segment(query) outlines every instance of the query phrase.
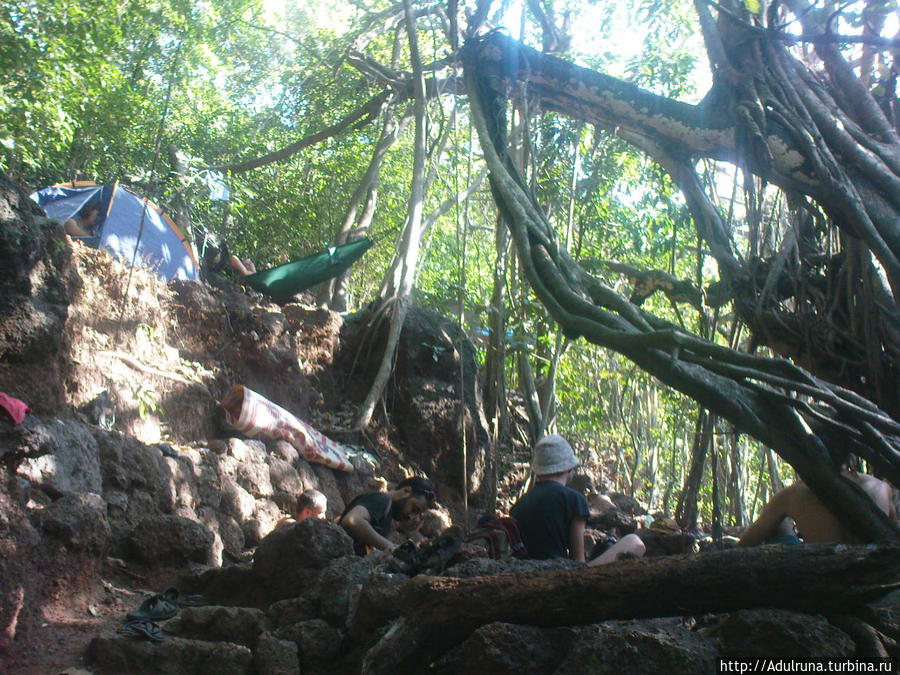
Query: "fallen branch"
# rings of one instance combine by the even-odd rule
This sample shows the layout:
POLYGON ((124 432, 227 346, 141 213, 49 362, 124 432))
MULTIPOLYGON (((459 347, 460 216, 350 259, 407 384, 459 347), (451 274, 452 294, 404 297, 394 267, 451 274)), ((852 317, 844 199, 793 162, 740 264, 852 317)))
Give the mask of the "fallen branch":
POLYGON ((838 547, 823 545, 791 548, 766 547, 618 562, 610 566, 472 578, 416 577, 401 590, 399 601, 403 618, 367 653, 363 671, 368 675, 417 672, 482 626, 494 622, 547 626, 582 625, 608 620, 691 615, 760 607, 772 607, 811 613, 845 614, 900 587, 900 544, 875 547, 838 547))

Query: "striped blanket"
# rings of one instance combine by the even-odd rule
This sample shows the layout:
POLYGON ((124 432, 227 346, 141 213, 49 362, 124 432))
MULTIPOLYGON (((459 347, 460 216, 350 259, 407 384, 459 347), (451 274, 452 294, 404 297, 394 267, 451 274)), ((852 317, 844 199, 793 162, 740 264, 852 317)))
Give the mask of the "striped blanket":
POLYGON ((234 385, 219 405, 224 409, 227 423, 248 436, 259 437, 269 440, 282 439, 292 444, 306 461, 318 463, 337 470, 352 472, 354 466, 348 461, 345 449, 340 444, 328 438, 279 406, 257 393, 241 385, 234 385))

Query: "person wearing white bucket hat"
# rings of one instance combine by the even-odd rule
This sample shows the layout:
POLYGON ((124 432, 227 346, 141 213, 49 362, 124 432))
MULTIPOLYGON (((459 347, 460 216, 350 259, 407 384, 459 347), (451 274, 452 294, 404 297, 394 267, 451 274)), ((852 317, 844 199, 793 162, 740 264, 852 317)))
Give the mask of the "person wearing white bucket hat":
MULTIPOLYGON (((566 486, 580 462, 566 439, 557 433, 540 438, 533 449, 532 466, 535 482, 529 490, 511 509, 510 514, 517 522, 528 557, 537 559, 568 558, 580 562, 585 562, 584 532, 589 510, 585 496, 566 486)), ((636 535, 628 535, 588 564, 593 566, 615 561, 619 554, 626 553, 638 558, 644 554, 644 545, 636 535)))
POLYGON ((531 488, 511 509, 510 513, 517 523, 530 558, 545 559, 564 557, 583 562, 585 558, 584 545, 584 530, 589 511, 584 495, 566 487, 579 461, 569 443, 560 434, 552 434, 543 437, 536 443, 533 452, 532 465, 535 481, 531 488))

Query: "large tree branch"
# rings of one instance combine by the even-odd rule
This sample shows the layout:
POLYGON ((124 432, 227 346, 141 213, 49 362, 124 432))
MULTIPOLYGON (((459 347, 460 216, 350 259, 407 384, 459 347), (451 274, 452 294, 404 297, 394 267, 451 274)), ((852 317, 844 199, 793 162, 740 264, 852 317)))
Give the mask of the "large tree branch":
POLYGON ((392 91, 386 90, 373 97, 367 102, 336 123, 317 132, 306 136, 298 141, 279 150, 260 157, 234 164, 214 167, 215 170, 226 171, 233 174, 242 173, 272 163, 283 160, 305 148, 337 135, 350 128, 359 128, 376 119, 383 105, 390 99, 392 91))
POLYGON ((733 159, 735 150, 734 125, 727 110, 712 110, 703 105, 691 105, 652 93, 627 82, 533 50, 500 33, 494 32, 484 36, 476 48, 479 71, 482 77, 493 80, 493 88, 515 87, 527 81, 529 94, 539 97, 543 109, 562 113, 574 119, 592 123, 608 129, 626 129, 665 142, 680 140, 686 152, 724 159, 733 159))
MULTIPOLYGON (((899 179, 900 146, 885 125, 868 92, 853 90, 854 107, 842 116, 828 116, 817 97, 829 96, 825 85, 788 55, 783 46, 748 34, 732 19, 719 23, 723 41, 718 52, 710 52, 718 72, 731 76, 718 79, 702 103, 694 106, 660 96, 620 80, 529 49, 500 34, 490 33, 474 45, 480 74, 498 91, 528 83, 528 94, 539 97, 543 108, 607 128, 652 153, 656 148, 681 164, 701 156, 741 163, 760 176, 788 190, 815 197, 840 228, 865 240, 886 270, 895 294, 900 290, 900 234, 895 189, 899 179), (878 134, 874 139, 866 137, 869 129, 878 134)), ((838 67, 836 55, 832 69, 846 90, 853 75, 838 67)), ((650 155, 663 162, 659 153, 650 155)))
MULTIPOLYGON (((539 298, 569 337, 582 336, 594 343, 616 350, 656 377, 698 401, 701 405, 733 422, 740 430, 754 436, 784 457, 835 515, 868 538, 897 538, 900 532, 873 503, 840 477, 823 441, 813 433, 804 415, 807 411, 788 402, 784 392, 811 395, 835 415, 845 399, 859 405, 861 399, 819 381, 789 363, 749 356, 687 335, 658 318, 643 312, 586 274, 557 242, 553 230, 525 187, 504 147, 501 129, 505 128, 503 95, 480 75, 479 50, 466 48, 464 58, 472 116, 489 167, 494 197, 512 232, 525 274, 539 298), (757 381, 781 374, 774 386, 760 386, 757 381), (737 367, 738 371, 723 371, 722 365, 737 367), (740 366, 752 364, 750 372, 740 366)), ((896 423, 877 409, 871 412, 878 418, 887 439, 896 434, 896 423)), ((900 461, 890 457, 882 463, 893 483, 900 484, 900 461)), ((889 442, 895 450, 900 445, 895 437, 889 442)), ((863 408, 875 408, 865 401, 863 408)))

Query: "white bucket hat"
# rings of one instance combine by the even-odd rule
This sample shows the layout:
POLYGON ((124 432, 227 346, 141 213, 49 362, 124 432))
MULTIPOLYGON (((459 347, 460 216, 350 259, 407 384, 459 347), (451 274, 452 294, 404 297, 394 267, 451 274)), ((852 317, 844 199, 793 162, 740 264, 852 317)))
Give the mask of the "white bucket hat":
POLYGON ((532 470, 536 476, 560 473, 576 467, 579 461, 567 440, 557 433, 542 437, 536 444, 533 451, 532 470))

